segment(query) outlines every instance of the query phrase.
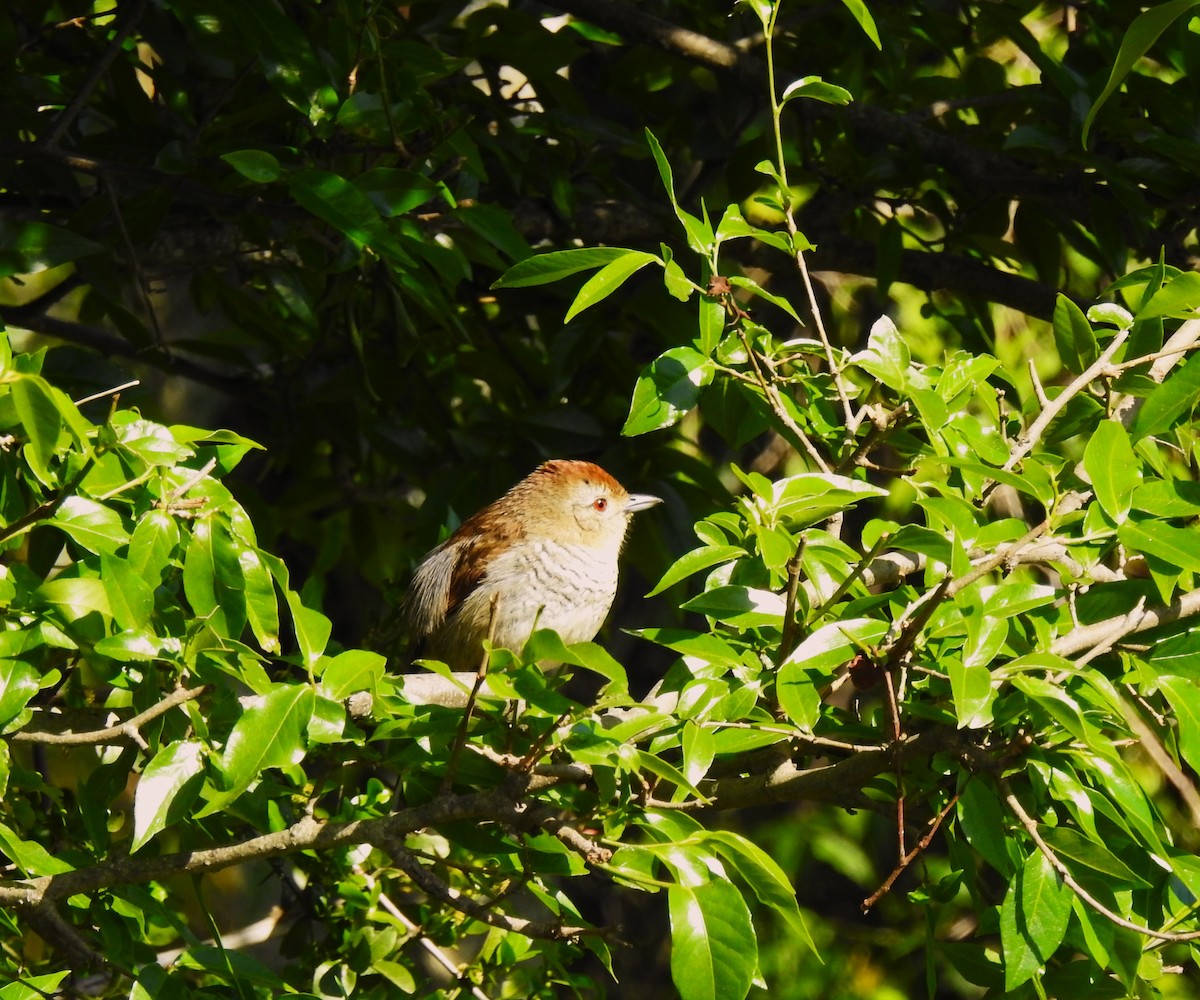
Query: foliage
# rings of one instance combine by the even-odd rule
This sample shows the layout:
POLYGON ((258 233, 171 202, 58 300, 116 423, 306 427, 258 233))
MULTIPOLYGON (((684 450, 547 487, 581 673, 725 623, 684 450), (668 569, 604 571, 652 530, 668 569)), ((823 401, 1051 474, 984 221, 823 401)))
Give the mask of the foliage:
POLYGON ((1192 3, 1035 9, 1017 2, 919 8, 686 3, 663 7, 693 34, 612 0, 544 6, 123 0, 114 6, 15 1, 3 13, 0 260, 8 337, 0 355, 0 583, 5 647, 0 656, 0 938, 6 995, 562 996, 675 989, 682 996, 1189 996, 1197 930, 1200 722, 1196 419, 1195 165, 1192 3), (375 619, 437 534, 548 454, 583 454, 670 498, 671 515, 645 514, 628 561, 658 584, 625 620, 661 624, 570 647, 543 631, 522 651, 492 650, 480 676, 440 678, 457 705, 419 704, 375 619), (242 942, 259 915, 273 928, 269 951, 242 942), (670 938, 658 980, 648 952, 670 938))

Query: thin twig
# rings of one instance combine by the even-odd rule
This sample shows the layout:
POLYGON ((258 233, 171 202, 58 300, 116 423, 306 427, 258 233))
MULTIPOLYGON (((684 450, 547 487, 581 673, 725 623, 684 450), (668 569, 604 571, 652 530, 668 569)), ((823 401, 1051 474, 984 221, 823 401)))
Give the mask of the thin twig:
MULTIPOLYGON (((1116 333, 1112 340, 1095 362, 1069 384, 1041 410, 1038 416, 1015 443, 1009 458, 1002 467, 1003 471, 1011 471, 1037 444, 1051 423, 1069 402, 1095 380, 1108 372, 1111 367, 1111 359, 1126 340, 1131 332, 1127 329, 1116 333)), ((983 491, 983 499, 987 498, 998 483, 993 480, 983 491)))
POLYGON ((39 146, 52 148, 60 142, 66 131, 83 110, 95 89, 104 77, 113 61, 121 51, 124 43, 139 22, 148 4, 148 0, 134 0, 131 7, 124 4, 118 5, 117 17, 121 23, 102 55, 96 61, 74 97, 59 114, 45 133, 38 141, 39 146))
MULTIPOLYGON (((434 942, 425 934, 423 928, 408 918, 390 898, 381 890, 378 896, 378 905, 401 924, 410 935, 415 938, 422 948, 458 982, 465 985, 464 970, 459 966, 434 942)), ((378 881, 358 864, 353 866, 353 872, 363 878, 367 889, 372 890, 378 881)), ((478 1000, 491 1000, 476 984, 470 983, 471 994, 478 1000)))
POLYGON ((1141 746, 1158 767, 1170 783, 1178 792, 1191 814, 1193 826, 1200 829, 1200 793, 1193 782, 1189 780, 1166 749, 1156 733, 1141 717, 1136 708, 1122 698, 1119 703, 1127 723, 1138 739, 1141 746))
POLYGON ((89 458, 71 480, 66 484, 53 499, 44 501, 31 511, 0 529, 0 543, 21 533, 40 521, 51 518, 68 498, 74 495, 75 491, 94 465, 94 458, 89 458))
POLYGON ((135 388, 141 384, 141 379, 133 379, 114 387, 100 391, 74 401, 75 405, 79 407, 94 401, 112 396, 115 396, 128 389, 135 388))
POLYGON ((454 743, 449 754, 446 772, 441 783, 441 790, 444 794, 452 788, 457 772, 460 755, 466 741, 468 728, 479 693, 485 680, 489 663, 491 646, 494 641, 497 624, 497 612, 500 596, 498 591, 492 595, 489 608, 489 622, 487 636, 487 645, 482 653, 480 663, 457 729, 454 743))
POLYGON ((796 645, 799 637, 800 624, 796 616, 796 610, 804 547, 804 540, 802 536, 797 543, 797 549, 787 563, 787 581, 785 611, 781 636, 776 658, 776 666, 782 665, 796 645))
POLYGON ((505 930, 544 940, 566 940, 585 935, 605 936, 604 929, 548 923, 502 914, 481 903, 445 882, 424 866, 403 844, 398 838, 387 838, 382 845, 398 868, 431 897, 485 924, 505 930))
POLYGON ((1012 790, 1006 778, 999 776, 998 781, 1005 801, 1053 869, 1059 874, 1063 881, 1084 903, 1113 924, 1157 940, 1171 942, 1184 942, 1200 939, 1200 930, 1180 934, 1155 930, 1128 920, 1106 907, 1077 882, 1070 871, 1040 834, 1038 822, 1028 814, 1012 790))
POLYGON ((900 751, 904 738, 900 709, 896 691, 894 674, 889 670, 883 674, 893 732, 892 748, 895 755, 894 763, 897 785, 896 812, 898 855, 899 860, 902 865, 906 855, 905 838, 905 790, 903 768, 903 760, 900 751))
POLYGON ((907 853, 875 892, 861 903, 861 910, 865 915, 883 896, 889 892, 898 878, 919 854, 927 849, 940 826, 959 799, 959 793, 955 793, 931 823, 930 827, 913 848, 907 853))
POLYGON ((127 739, 136 743, 144 749, 148 749, 140 734, 141 727, 177 706, 199 697, 206 689, 205 684, 194 688, 177 688, 170 694, 154 705, 126 721, 100 729, 82 732, 53 732, 22 729, 11 735, 12 741, 56 745, 80 745, 103 744, 127 739))

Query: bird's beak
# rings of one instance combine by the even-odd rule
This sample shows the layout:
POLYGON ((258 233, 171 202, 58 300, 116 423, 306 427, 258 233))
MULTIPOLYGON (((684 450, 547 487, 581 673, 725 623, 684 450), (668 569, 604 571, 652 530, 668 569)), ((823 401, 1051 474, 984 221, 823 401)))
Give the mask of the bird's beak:
POLYGON ((656 505, 663 502, 662 498, 656 496, 643 494, 631 494, 628 498, 625 505, 625 512, 630 514, 656 505))

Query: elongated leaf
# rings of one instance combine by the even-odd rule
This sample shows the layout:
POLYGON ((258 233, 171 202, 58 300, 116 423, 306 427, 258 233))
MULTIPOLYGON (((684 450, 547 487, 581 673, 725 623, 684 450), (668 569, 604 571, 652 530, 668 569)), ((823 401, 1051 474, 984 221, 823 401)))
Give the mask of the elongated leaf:
POLYGON ((146 766, 138 783, 134 804, 134 834, 129 853, 135 852, 168 824, 168 814, 177 797, 194 777, 202 773, 204 765, 204 743, 197 740, 186 740, 170 743, 160 749, 146 766))
POLYGON ((130 540, 120 515, 113 509, 90 499, 76 495, 67 498, 55 513, 51 522, 87 550, 96 553, 113 554, 130 540))
POLYGON ((27 442, 23 452, 31 469, 40 481, 47 486, 54 486, 56 481, 48 469, 55 450, 63 424, 62 418, 45 382, 38 376, 26 376, 14 382, 11 387, 12 400, 27 442))
POLYGON ((1095 334, 1090 323, 1080 308, 1067 296, 1060 293, 1056 299, 1052 328, 1060 359, 1069 371, 1079 374, 1092 365, 1100 354, 1095 334))
POLYGON ((672 935, 671 967, 673 980, 683 1000, 741 1000, 748 994, 757 966, 757 943, 748 908, 736 888, 724 881, 712 881, 696 886, 674 885, 667 891, 672 935))
POLYGON ((620 248, 597 247, 565 250, 535 255, 517 263, 491 285, 493 289, 531 286, 554 282, 579 272, 600 268, 630 252, 620 248))
POLYGON ((0 279, 14 275, 30 275, 87 256, 101 252, 104 247, 67 229, 37 221, 15 222, 3 219, 0 223, 0 279))
POLYGON ((24 712, 28 703, 39 690, 39 679, 37 670, 30 664, 19 660, 0 660, 0 731, 5 731, 5 727, 24 712))
POLYGON ((717 546, 703 546, 687 553, 677 559, 667 570, 655 586, 646 596, 651 597, 668 589, 686 578, 706 569, 744 557, 747 553, 741 546, 719 545, 717 546))
POLYGON ((785 89, 780 99, 781 104, 795 98, 808 98, 831 104, 842 105, 850 103, 853 98, 849 91, 839 86, 825 82, 820 76, 807 76, 788 85, 785 89))
POLYGON ((682 608, 740 627, 749 628, 780 623, 786 604, 781 596, 770 591, 740 586, 726 586, 716 588, 686 602, 682 608))
POLYGON ((712 381, 715 373, 715 362, 689 347, 676 347, 665 352, 645 369, 635 386, 629 414, 621 433, 627 436, 634 436, 673 425, 685 416, 699 401, 701 389, 712 381))
POLYGON ((703 842, 715 846, 721 857, 735 868, 738 874, 752 889, 759 900, 784 916, 792 930, 815 956, 820 954, 798 907, 795 892, 787 876, 776 860, 751 840, 733 831, 707 831, 701 835, 703 842))
POLYGON ((1200 572, 1200 531, 1193 528, 1180 528, 1162 522, 1151 520, 1139 521, 1127 520, 1118 528, 1118 539, 1130 549, 1159 558, 1171 565, 1194 572, 1200 572))
POLYGON ((246 791, 267 768, 298 764, 305 755, 305 732, 313 712, 315 696, 313 689, 306 684, 278 684, 264 696, 256 696, 248 700, 249 705, 231 731, 222 758, 222 769, 229 787, 214 796, 196 815, 202 817, 220 811, 246 791))
POLYGON ((1084 451, 1084 466, 1092 483, 1097 500, 1105 512, 1116 524, 1124 521, 1131 507, 1133 494, 1143 480, 1138 461, 1129 440, 1129 436, 1123 425, 1114 420, 1104 420, 1096 427, 1084 451))
POLYGON ((1194 770, 1200 769, 1200 687, 1195 682, 1182 677, 1158 677, 1158 685, 1173 709, 1178 723, 1178 737, 1180 749, 1184 758, 1194 770))
POLYGON ((244 177, 257 183, 269 183, 280 178, 283 172, 277 159, 272 153, 263 150, 247 149, 222 154, 220 158, 231 166, 244 177))
POLYGON ((154 607, 154 595, 151 588, 126 560, 106 554, 101 557, 101 575, 114 621, 119 628, 131 630, 148 630, 154 607))
POLYGON ((18 833, 4 823, 0 823, 0 854, 4 855, 27 876, 33 877, 58 874, 71 871, 73 867, 65 861, 52 854, 41 844, 21 838, 18 833))
POLYGON ((1086 148, 1091 127, 1101 107, 1118 88, 1137 62, 1169 26, 1179 17, 1195 8, 1200 0, 1170 0, 1145 11, 1132 22, 1123 39, 1108 80, 1103 90, 1090 109, 1085 119, 1081 136, 1082 145, 1086 148))
POLYGON ((564 322, 569 322, 581 312, 601 301, 616 290, 633 274, 652 262, 662 263, 658 256, 640 251, 628 250, 621 256, 609 262, 587 281, 576 296, 564 318, 564 322))
POLYGON ((950 679, 953 698, 959 728, 981 728, 990 724, 993 720, 991 706, 996 694, 992 687, 990 671, 982 663, 966 664, 955 659, 947 662, 946 666, 950 679))
POLYGON ((1193 355, 1184 362, 1157 388, 1146 399, 1134 420, 1130 435, 1134 442, 1146 436, 1158 435, 1169 429, 1179 417, 1191 411, 1200 399, 1200 357, 1193 355))
POLYGON ((1031 944, 1043 963, 1051 957, 1063 940, 1069 919, 1073 894, 1040 850, 1035 850, 1029 855, 1022 872, 1019 897, 1020 907, 1020 920, 1031 944))
POLYGON ((380 654, 365 650, 347 650, 326 661, 321 674, 321 691, 328 697, 339 702, 359 691, 375 691, 383 675, 387 660, 380 654))
POLYGON ((1138 318, 1142 320, 1161 317, 1187 318, 1196 316, 1200 306, 1200 274, 1190 271, 1179 274, 1162 287, 1138 313, 1138 318))
POLYGON ((676 198, 671 167, 658 141, 651 131, 647 128, 645 134, 665 189, 677 217, 683 225, 688 237, 689 247, 696 252, 706 256, 712 252, 715 242, 715 235, 709 223, 682 209, 676 198))
POLYGON ((169 560, 180 540, 179 528, 173 517, 162 510, 150 510, 139 520, 129 541, 128 560, 131 567, 140 574, 143 580, 153 588, 161 583, 163 573, 169 568, 169 560))
POLYGON ((843 4, 856 20, 866 35, 873 43, 877 49, 882 50, 881 42, 876 24, 867 6, 860 0, 842 0, 843 4))

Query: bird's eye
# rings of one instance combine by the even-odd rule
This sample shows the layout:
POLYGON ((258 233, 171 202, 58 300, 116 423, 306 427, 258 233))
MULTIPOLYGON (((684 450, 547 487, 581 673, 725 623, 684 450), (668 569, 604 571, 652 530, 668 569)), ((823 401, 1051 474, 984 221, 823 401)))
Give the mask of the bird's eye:
POLYGON ((607 509, 608 501, 606 498, 601 497, 594 500, 592 504, 594 511, 603 512, 607 509))

